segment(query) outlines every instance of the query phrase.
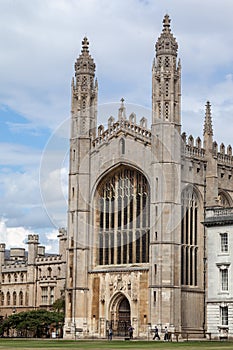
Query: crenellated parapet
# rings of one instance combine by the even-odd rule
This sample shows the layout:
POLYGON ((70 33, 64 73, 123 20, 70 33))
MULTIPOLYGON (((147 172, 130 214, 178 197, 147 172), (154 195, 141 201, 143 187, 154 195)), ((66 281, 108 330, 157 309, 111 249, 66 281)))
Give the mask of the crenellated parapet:
POLYGON ((147 144, 151 144, 151 131, 147 127, 147 119, 144 117, 141 118, 139 124, 136 123, 136 113, 131 113, 127 120, 124 104, 122 99, 122 103, 118 113, 118 119, 116 122, 113 116, 110 116, 108 120, 108 126, 106 130, 102 124, 98 128, 98 136, 93 140, 92 145, 94 149, 108 142, 113 138, 118 136, 122 132, 125 136, 129 135, 135 139, 137 139, 147 144))
MULTIPOLYGON (((194 137, 191 135, 187 136, 185 132, 183 132, 181 136, 183 143, 183 155, 189 157, 205 158, 206 154, 205 144, 202 141, 200 137, 197 137, 194 141, 194 137)), ((233 160, 232 149, 231 145, 227 145, 229 146, 225 147, 224 143, 221 143, 219 147, 218 144, 215 140, 212 144, 212 156, 216 158, 218 163, 220 163, 224 165, 233 165, 233 160)))
POLYGON ((27 263, 13 263, 9 264, 11 263, 7 263, 2 266, 2 271, 3 273, 6 272, 25 271, 27 270, 27 263))
POLYGON ((194 140, 193 136, 191 134, 187 139, 187 136, 185 132, 181 134, 181 136, 183 143, 183 155, 188 157, 201 158, 203 159, 205 156, 205 150, 202 146, 202 142, 200 138, 201 137, 197 137, 195 141, 194 140))
POLYGON ((233 165, 233 162, 232 149, 231 145, 228 145, 226 149, 225 146, 222 142, 219 147, 216 141, 214 141, 213 144, 213 154, 217 159, 218 163, 220 163, 226 165, 233 165))
POLYGON ((62 257, 59 255, 55 255, 57 256, 51 256, 39 257, 36 259, 36 263, 44 264, 57 263, 60 261, 62 261, 62 257))

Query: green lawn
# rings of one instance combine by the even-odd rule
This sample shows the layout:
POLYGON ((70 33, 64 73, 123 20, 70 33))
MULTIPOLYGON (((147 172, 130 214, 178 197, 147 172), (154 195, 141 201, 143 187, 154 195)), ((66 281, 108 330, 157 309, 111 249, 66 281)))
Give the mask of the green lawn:
POLYGON ((52 350, 59 349, 65 350, 72 349, 93 349, 97 350, 102 349, 113 349, 117 350, 124 349, 163 349, 172 350, 170 349, 193 350, 199 348, 203 350, 216 349, 233 349, 233 342, 228 341, 216 342, 203 341, 175 342, 170 343, 166 342, 152 341, 120 341, 114 340, 111 342, 107 341, 91 340, 86 341, 80 340, 75 341, 57 340, 34 340, 4 339, 0 339, 0 349, 6 350, 15 349, 31 349, 35 350, 40 349, 48 349, 52 350))

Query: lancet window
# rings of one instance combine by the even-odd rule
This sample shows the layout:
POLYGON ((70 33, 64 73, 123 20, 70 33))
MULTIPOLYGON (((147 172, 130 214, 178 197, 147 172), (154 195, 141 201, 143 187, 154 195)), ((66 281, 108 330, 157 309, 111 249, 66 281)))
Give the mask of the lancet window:
POLYGON ((97 192, 97 207, 98 251, 98 265, 112 264, 144 263, 149 262, 149 185, 144 175, 134 169, 121 167, 104 179, 99 186, 97 192))
POLYGON ((182 206, 181 229, 181 284, 184 285, 197 286, 198 283, 197 278, 198 252, 198 200, 196 195, 194 191, 190 188, 182 193, 182 206))

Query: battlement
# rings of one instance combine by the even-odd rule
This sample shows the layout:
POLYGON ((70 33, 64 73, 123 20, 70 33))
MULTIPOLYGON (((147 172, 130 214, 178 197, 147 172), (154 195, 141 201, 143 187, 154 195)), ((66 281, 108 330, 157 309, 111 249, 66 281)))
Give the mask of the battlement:
POLYGON ((34 234, 33 236, 33 234, 29 234, 28 237, 28 245, 30 243, 34 243, 38 244, 39 242, 39 235, 38 234, 34 234))
POLYGON ((130 135, 142 141, 147 143, 151 143, 151 131, 147 129, 147 120, 144 116, 140 121, 140 125, 136 124, 136 116, 133 112, 129 117, 129 119, 122 118, 115 122, 114 118, 111 116, 108 120, 108 127, 105 131, 103 125, 98 126, 98 136, 94 139, 92 144, 94 148, 95 148, 107 142, 112 138, 116 137, 120 132, 130 135))
MULTIPOLYGON (((200 158, 204 158, 206 153, 204 146, 200 138, 201 137, 197 137, 195 141, 194 140, 193 136, 191 135, 187 138, 185 131, 181 136, 184 144, 183 148, 184 150, 184 155, 189 157, 200 158)), ((233 165, 232 147, 229 144, 226 149, 225 146, 222 142, 219 147, 216 141, 213 142, 212 152, 213 156, 217 157, 217 161, 225 165, 233 165)))
POLYGON ((205 150, 202 146, 202 142, 200 138, 201 137, 197 137, 194 144, 194 139, 192 135, 191 135, 187 138, 185 131, 181 136, 183 141, 183 151, 185 156, 189 157, 200 158, 204 158, 205 154, 205 150))
POLYGON ((59 255, 55 255, 57 256, 52 256, 38 257, 36 258, 36 262, 44 263, 48 263, 55 262, 57 263, 59 260, 60 262, 62 257, 59 255))
POLYGON ((213 154, 216 156, 219 163, 223 163, 227 165, 233 165, 233 162, 232 149, 231 145, 228 145, 226 149, 225 146, 222 142, 218 148, 218 145, 216 141, 214 142, 213 143, 213 154))
POLYGON ((27 267, 27 263, 25 262, 15 263, 9 262, 11 263, 5 263, 2 267, 2 272, 13 272, 18 271, 16 272, 22 271, 26 271, 27 267))

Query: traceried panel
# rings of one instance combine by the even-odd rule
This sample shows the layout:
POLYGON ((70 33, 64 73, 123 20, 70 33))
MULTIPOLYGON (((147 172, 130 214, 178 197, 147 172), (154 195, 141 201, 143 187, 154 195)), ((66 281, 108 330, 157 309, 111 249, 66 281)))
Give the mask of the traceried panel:
POLYGON ((194 191, 190 188, 182 192, 182 207, 181 230, 181 284, 184 285, 197 286, 198 283, 197 278, 198 251, 198 202, 197 197, 194 191))
POLYGON ((98 264, 102 265, 117 264, 142 263, 149 262, 149 188, 148 183, 144 175, 137 171, 130 168, 120 167, 114 172, 112 172, 104 178, 98 187, 96 196, 97 204, 97 213, 96 217, 98 246, 98 264))

